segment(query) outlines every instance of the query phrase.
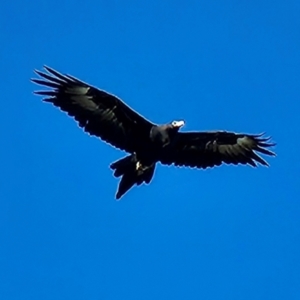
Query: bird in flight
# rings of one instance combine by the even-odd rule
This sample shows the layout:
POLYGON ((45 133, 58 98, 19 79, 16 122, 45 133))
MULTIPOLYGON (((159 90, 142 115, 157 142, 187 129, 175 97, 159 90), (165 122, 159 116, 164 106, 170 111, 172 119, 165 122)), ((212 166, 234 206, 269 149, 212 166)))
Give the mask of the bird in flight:
POLYGON ((203 169, 221 165, 221 164, 248 165, 255 167, 260 164, 268 167, 268 163, 259 155, 276 156, 268 148, 276 145, 270 142, 270 138, 260 134, 250 134, 221 131, 197 132, 179 132, 180 128, 186 123, 182 120, 174 121, 162 125, 154 124, 136 112, 115 95, 92 86, 70 75, 64 75, 51 68, 44 66, 47 73, 35 70, 40 77, 39 79, 31 79, 34 83, 47 87, 47 90, 35 91, 35 94, 44 96, 43 101, 51 103, 75 119, 80 127, 86 132, 101 139, 115 147, 128 153, 128 155, 110 165, 115 177, 121 177, 115 199, 120 199, 125 193, 135 185, 149 184, 154 174, 155 168, 157 163, 203 169))

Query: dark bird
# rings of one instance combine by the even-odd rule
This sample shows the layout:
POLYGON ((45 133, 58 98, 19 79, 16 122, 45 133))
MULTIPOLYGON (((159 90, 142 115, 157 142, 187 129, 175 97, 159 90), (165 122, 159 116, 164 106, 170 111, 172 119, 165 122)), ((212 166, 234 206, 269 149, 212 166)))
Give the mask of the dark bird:
POLYGON ((110 168, 114 171, 114 177, 121 177, 117 192, 116 199, 120 199, 132 186, 144 183, 149 184, 153 176, 156 164, 159 162, 163 164, 204 169, 224 164, 241 164, 256 167, 257 163, 265 166, 269 165, 258 153, 271 156, 276 155, 266 148, 276 145, 270 142, 270 137, 264 137, 262 133, 257 135, 222 131, 200 132, 179 132, 180 128, 184 125, 184 121, 176 121, 163 125, 158 125, 149 121, 126 105, 121 99, 105 91, 96 88, 80 80, 69 75, 64 75, 50 68, 45 66, 47 73, 34 70, 42 79, 31 79, 34 83, 51 88, 44 91, 36 91, 35 94, 46 96, 43 101, 51 103, 75 119, 79 125, 88 133, 98 137, 115 147, 127 152, 129 155, 111 164, 110 168))

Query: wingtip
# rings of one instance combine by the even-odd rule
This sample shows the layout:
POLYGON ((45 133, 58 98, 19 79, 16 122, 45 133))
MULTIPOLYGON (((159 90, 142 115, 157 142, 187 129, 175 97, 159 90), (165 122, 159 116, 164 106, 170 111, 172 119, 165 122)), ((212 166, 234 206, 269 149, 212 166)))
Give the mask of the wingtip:
POLYGON ((41 77, 45 77, 44 76, 42 76, 46 74, 41 71, 36 69, 34 69, 34 72, 41 77))
MULTIPOLYGON (((33 68, 33 72, 39 75, 43 74, 43 72, 35 68, 34 70, 33 68)), ((43 65, 43 67, 47 72, 49 68, 50 70, 51 68, 46 65, 43 65)))
POLYGON ((254 135, 252 136, 254 139, 257 145, 257 149, 254 149, 261 152, 267 155, 274 156, 276 156, 276 154, 272 151, 265 149, 270 147, 274 147, 278 144, 272 141, 272 136, 264 136, 265 134, 265 132, 262 133, 258 135, 254 135))
POLYGON ((264 164, 261 164, 264 166, 268 168, 270 167, 269 163, 268 162, 264 160, 264 164))
POLYGON ((52 68, 48 66, 45 64, 44 63, 43 67, 45 70, 49 72, 49 70, 52 70, 52 68))
POLYGON ((46 65, 43 65, 43 67, 49 74, 54 75, 58 72, 56 71, 52 68, 46 65))
POLYGON ((30 81, 37 84, 37 82, 39 79, 34 78, 30 78, 30 81))
POLYGON ((122 197, 122 195, 118 192, 115 196, 116 201, 120 201, 122 197))
POLYGON ((267 132, 262 132, 258 134, 253 134, 252 137, 255 138, 259 138, 265 135, 266 133, 267 132))

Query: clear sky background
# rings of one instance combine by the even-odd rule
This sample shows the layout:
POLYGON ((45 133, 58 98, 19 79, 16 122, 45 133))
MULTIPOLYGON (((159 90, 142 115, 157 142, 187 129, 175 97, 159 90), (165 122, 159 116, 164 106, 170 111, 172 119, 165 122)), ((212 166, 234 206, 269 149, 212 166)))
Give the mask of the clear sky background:
POLYGON ((300 299, 300 164, 299 160, 300 98, 300 1, 157 1, 126 1, 106 0, 66 1, 6 1, 0 5, 0 59, 1 94, 0 129, 1 138, 0 157, 0 299, 7 299, 247 299, 300 299), (204 171, 158 166, 152 185, 134 188, 119 202, 113 200, 118 182, 112 175, 109 164, 125 154, 86 134, 66 115, 31 93, 37 88, 29 81, 35 68, 41 69, 44 64, 73 75, 91 84, 116 94, 132 107, 154 122, 161 123, 183 118, 188 122, 184 130, 225 130, 250 133, 267 132, 277 144, 277 158, 268 158, 271 168, 260 168, 224 166, 204 171))

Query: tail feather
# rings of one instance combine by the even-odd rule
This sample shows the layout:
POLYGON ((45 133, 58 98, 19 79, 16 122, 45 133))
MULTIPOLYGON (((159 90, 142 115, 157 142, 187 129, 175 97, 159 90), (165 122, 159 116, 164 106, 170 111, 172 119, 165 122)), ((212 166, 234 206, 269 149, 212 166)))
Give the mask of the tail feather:
POLYGON ((154 173, 155 168, 155 164, 148 166, 141 165, 138 161, 135 154, 132 154, 113 163, 109 166, 114 170, 114 177, 121 177, 116 196, 116 199, 120 199, 125 193, 135 185, 140 185, 145 182, 146 184, 150 183, 154 173))

